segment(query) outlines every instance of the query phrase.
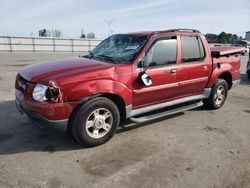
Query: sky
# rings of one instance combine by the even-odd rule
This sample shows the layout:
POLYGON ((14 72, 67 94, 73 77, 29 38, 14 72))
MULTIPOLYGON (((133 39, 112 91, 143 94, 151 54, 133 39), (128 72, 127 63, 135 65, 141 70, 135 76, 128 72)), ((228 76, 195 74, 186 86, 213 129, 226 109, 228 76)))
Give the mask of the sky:
POLYGON ((223 31, 239 35, 245 38, 245 32, 250 30, 250 0, 29 0, 0 0, 0 35, 15 36, 38 36, 38 30, 46 28, 47 30, 57 29, 61 31, 64 37, 80 37, 83 28, 85 33, 94 32, 97 37, 104 38, 108 36, 108 26, 107 21, 113 20, 111 26, 112 33, 123 33, 139 31, 165 30, 175 28, 191 28, 200 30, 203 33, 213 33, 218 34, 223 31))

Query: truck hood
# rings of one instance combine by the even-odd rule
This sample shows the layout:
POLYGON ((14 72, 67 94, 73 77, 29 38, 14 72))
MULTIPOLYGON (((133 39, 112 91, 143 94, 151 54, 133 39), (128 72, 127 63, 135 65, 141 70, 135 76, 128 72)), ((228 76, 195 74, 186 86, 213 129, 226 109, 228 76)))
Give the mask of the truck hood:
POLYGON ((106 69, 114 66, 113 64, 86 58, 69 58, 61 60, 35 64, 33 64, 25 67, 21 69, 19 73, 22 77, 28 81, 32 82, 36 82, 42 80, 55 80, 60 77, 88 72, 95 70, 106 69))

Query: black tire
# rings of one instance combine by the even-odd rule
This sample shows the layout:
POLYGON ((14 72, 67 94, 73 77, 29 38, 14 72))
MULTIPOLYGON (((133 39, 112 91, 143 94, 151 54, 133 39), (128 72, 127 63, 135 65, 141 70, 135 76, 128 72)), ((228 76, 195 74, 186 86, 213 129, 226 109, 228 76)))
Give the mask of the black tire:
POLYGON ((250 79, 250 71, 246 74, 248 75, 248 79, 250 79))
POLYGON ((89 101, 85 103, 77 109, 71 117, 68 125, 67 132, 71 132, 74 138, 81 144, 90 147, 97 146, 105 143, 111 139, 115 133, 120 122, 120 115, 119 110, 115 103, 108 99, 103 97, 99 97, 89 101), (96 117, 95 112, 101 113, 105 112, 108 116, 106 120, 104 114, 100 114, 96 117), (92 117, 91 123, 92 121, 92 127, 87 128, 87 119, 89 123, 92 117), (108 131, 106 126, 104 130, 104 125, 109 125, 108 131), (104 135, 100 138, 96 137, 100 135, 104 135), (98 134, 94 131, 98 130, 98 134), (93 131, 93 135, 91 135, 91 131, 93 131), (98 119, 99 117, 105 119, 98 119), (98 124, 101 127, 97 127, 98 124), (108 120, 108 123, 105 121, 108 120))
POLYGON ((73 138, 79 142, 77 137, 76 134, 75 130, 73 128, 75 118, 76 120, 76 115, 77 115, 80 108, 77 108, 74 112, 73 110, 71 117, 70 116, 68 124, 67 129, 66 131, 70 138, 73 138))
POLYGON ((204 100, 204 106, 208 109, 218 109, 222 107, 225 102, 226 98, 227 98, 228 90, 228 86, 227 82, 223 79, 217 79, 215 85, 214 85, 210 94, 209 98, 208 98, 204 100), (219 100, 218 96, 218 92, 219 92, 223 93, 219 96, 221 96, 221 100, 219 100), (223 95, 223 99, 222 97, 221 95, 223 95))

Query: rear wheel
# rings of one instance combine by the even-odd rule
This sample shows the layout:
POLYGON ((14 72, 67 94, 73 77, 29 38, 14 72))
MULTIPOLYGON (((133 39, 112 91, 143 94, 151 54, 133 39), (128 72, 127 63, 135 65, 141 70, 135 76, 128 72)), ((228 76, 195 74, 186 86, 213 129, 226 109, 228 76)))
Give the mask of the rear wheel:
POLYGON ((246 74, 248 75, 248 79, 250 79, 250 71, 246 74))
POLYGON ((228 86, 227 82, 223 79, 217 79, 215 84, 210 94, 209 98, 204 100, 204 105, 209 109, 217 109, 222 107, 227 97, 228 90, 228 86))
POLYGON ((80 107, 75 113, 72 117, 70 122, 69 129, 76 140, 80 143, 87 146, 95 146, 100 145, 106 142, 111 139, 115 132, 120 122, 120 114, 118 109, 116 105, 112 101, 108 99, 103 97, 99 97, 87 102, 80 107))

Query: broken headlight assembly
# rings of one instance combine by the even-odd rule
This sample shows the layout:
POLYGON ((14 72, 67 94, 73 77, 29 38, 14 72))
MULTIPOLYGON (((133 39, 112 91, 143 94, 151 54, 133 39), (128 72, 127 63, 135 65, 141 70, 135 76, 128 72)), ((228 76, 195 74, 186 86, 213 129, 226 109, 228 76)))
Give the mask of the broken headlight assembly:
POLYGON ((54 81, 50 81, 48 85, 48 86, 41 84, 36 84, 36 86, 34 87, 32 95, 33 99, 39 102, 45 101, 58 102, 62 102, 62 94, 60 88, 56 82, 54 81))

